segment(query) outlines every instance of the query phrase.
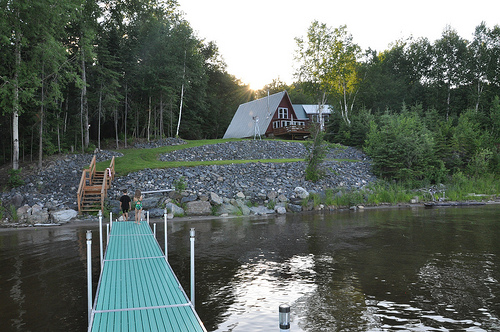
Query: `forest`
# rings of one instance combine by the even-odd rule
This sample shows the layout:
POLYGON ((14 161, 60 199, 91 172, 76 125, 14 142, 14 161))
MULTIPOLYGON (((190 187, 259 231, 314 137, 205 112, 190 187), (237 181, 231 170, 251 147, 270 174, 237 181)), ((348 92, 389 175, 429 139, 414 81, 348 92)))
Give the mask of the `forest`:
POLYGON ((125 147, 133 139, 149 140, 176 136, 186 139, 221 138, 239 104, 286 89, 293 103, 327 103, 334 106, 334 114, 327 127, 325 137, 332 142, 363 148, 372 159, 378 176, 402 181, 423 180, 436 183, 453 174, 500 174, 500 27, 479 22, 469 39, 462 37, 450 26, 445 26, 439 40, 411 37, 395 41, 385 50, 361 50, 346 26, 331 27, 319 22, 312 22, 304 37, 296 37, 295 82, 288 85, 276 79, 259 91, 254 91, 228 72, 215 42, 203 40, 197 37, 175 0, 106 0, 102 1, 72 0, 41 0, 34 2, 0 0, 0 143, 0 163, 11 163, 13 169, 18 169, 20 161, 37 161, 40 166, 44 156, 60 153, 90 151, 102 146, 125 147))

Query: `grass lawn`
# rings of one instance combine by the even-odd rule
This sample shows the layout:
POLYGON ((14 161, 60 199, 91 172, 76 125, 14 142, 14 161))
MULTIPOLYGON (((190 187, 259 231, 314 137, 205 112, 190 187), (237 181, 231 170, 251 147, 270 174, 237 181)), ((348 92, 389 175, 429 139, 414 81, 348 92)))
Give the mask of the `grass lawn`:
MULTIPOLYGON (((303 158, 289 159, 274 159, 252 160, 233 160, 211 161, 176 161, 170 162, 158 160, 158 156, 175 150, 183 149, 212 144, 223 143, 233 141, 244 141, 241 139, 214 139, 210 140, 197 140, 187 141, 187 144, 168 146, 150 149, 124 149, 116 150, 125 156, 115 158, 115 171, 117 176, 124 176, 130 173, 145 169, 172 168, 186 166, 194 166, 219 165, 254 162, 292 162, 303 161, 303 158)), ((109 161, 105 161, 97 163, 97 170, 105 170, 109 165, 109 161)))

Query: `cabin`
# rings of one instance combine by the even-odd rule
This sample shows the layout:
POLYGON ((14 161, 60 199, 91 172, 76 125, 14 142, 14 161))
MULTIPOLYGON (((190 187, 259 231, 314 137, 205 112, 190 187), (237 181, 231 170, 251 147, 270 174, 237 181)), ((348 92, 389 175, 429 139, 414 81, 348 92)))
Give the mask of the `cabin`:
POLYGON ((224 138, 245 138, 266 136, 264 137, 303 138, 310 135, 310 124, 313 122, 320 122, 323 129, 325 121, 331 113, 331 107, 324 104, 321 114, 321 121, 320 121, 318 105, 292 105, 286 90, 278 93, 256 100, 241 104, 238 108, 234 116, 223 137, 224 138))
POLYGON ((333 111, 333 107, 330 105, 320 105, 314 104, 316 105, 304 104, 294 104, 293 107, 297 114, 302 114, 306 118, 309 123, 319 123, 323 130, 326 122, 328 122, 333 111))

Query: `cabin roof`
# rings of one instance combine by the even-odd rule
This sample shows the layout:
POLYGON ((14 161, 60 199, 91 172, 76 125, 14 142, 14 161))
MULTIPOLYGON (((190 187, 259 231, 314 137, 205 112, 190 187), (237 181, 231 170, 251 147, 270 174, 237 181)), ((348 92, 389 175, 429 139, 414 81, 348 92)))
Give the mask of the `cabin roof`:
MULTIPOLYGON (((319 114, 319 105, 317 104, 305 104, 301 105, 295 104, 293 106, 295 111, 298 108, 302 108, 306 115, 319 114)), ((322 113, 325 114, 332 114, 333 108, 331 105, 323 105, 322 113)))
POLYGON ((229 125, 223 138, 241 138, 254 136, 255 132, 255 125, 257 124, 259 129, 260 135, 264 135, 269 125, 276 110, 285 96, 288 98, 287 91, 284 91, 259 99, 242 104, 238 108, 229 125))
POLYGON ((308 120, 307 114, 306 113, 303 107, 305 105, 293 105, 293 108, 295 112, 295 114, 297 118, 296 120, 308 120))

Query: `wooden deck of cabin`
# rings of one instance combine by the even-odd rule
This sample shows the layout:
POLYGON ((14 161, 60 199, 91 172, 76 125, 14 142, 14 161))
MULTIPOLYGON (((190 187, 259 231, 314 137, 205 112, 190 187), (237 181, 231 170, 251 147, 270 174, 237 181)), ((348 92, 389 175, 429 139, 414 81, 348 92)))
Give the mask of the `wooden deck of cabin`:
POLYGON ((311 134, 310 129, 308 125, 290 125, 288 126, 276 128, 273 129, 273 134, 275 137, 284 136, 290 136, 292 139, 297 138, 302 138, 311 134))

